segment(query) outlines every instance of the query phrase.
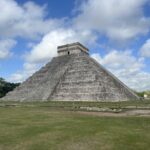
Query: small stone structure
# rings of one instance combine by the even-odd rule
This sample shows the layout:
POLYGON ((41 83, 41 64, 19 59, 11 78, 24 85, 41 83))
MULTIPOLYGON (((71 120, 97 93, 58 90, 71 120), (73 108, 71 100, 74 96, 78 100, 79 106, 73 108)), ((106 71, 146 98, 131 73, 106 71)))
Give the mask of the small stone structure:
POLYGON ((58 47, 58 56, 53 58, 52 61, 47 64, 29 78, 13 91, 8 93, 2 100, 26 101, 46 101, 50 100, 57 101, 119 101, 136 100, 140 98, 130 89, 119 80, 102 66, 92 58, 89 55, 89 50, 81 44, 77 42, 78 43, 74 43, 61 46, 58 47))
POLYGON ((75 54, 81 54, 79 53, 84 52, 88 54, 88 52, 89 50, 85 47, 79 43, 77 42, 78 43, 67 44, 62 46, 58 46, 57 50, 58 48, 58 56, 68 55, 75 54))

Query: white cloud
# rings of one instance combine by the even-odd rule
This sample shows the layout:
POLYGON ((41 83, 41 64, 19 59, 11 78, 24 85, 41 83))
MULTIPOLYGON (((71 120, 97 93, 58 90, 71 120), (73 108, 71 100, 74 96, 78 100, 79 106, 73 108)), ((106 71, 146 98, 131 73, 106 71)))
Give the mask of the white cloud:
POLYGON ((6 40, 0 40, 0 60, 3 59, 5 59, 11 56, 12 54, 11 49, 16 45, 16 41, 15 41, 11 39, 6 39, 8 40, 4 39, 6 40))
POLYGON ((120 51, 112 50, 112 51, 103 57, 102 57, 98 54, 92 54, 92 57, 95 59, 109 70, 115 75, 122 81, 131 88, 136 90, 141 91, 150 89, 150 74, 149 72, 145 72, 143 71, 144 63, 144 59, 142 58, 137 58, 134 56, 133 56, 131 52, 127 51, 120 51))
POLYGON ((18 83, 24 80, 24 76, 20 73, 19 72, 17 73, 12 74, 7 80, 10 82, 13 82, 18 83))
POLYGON ((131 51, 127 50, 125 51, 121 51, 113 50, 105 56, 101 61, 101 62, 103 65, 107 65, 109 68, 109 66, 113 69, 121 68, 125 68, 128 71, 130 71, 130 67, 134 73, 134 71, 140 71, 138 70, 142 68, 144 64, 143 63, 143 58, 141 58, 137 59, 136 57, 132 56, 132 55, 131 51), (132 63, 132 68, 131 66, 132 63))
POLYGON ((31 38, 35 38, 46 33, 57 26, 63 25, 60 23, 63 22, 60 18, 60 20, 54 19, 46 19, 46 7, 44 6, 40 6, 36 4, 33 2, 29 1, 23 4, 24 5, 20 5, 14 0, 0 0, 0 8, 1 12, 0 19, 0 37, 7 37, 7 38, 11 37, 11 38, 19 36, 24 38, 25 37, 31 38))
POLYGON ((150 39, 148 39, 141 48, 140 51, 142 56, 145 57, 150 57, 150 39))
POLYGON ((26 62, 25 64, 24 62, 23 69, 18 71, 15 73, 11 74, 9 78, 7 80, 11 82, 17 82, 15 83, 20 82, 21 82, 28 78, 30 76, 38 70, 40 66, 36 65, 38 64, 31 63, 33 64, 29 63, 26 62))
POLYGON ((92 29, 104 34, 112 40, 123 41, 127 41, 131 39, 136 37, 136 36, 141 34, 145 34, 149 31, 150 23, 150 18, 145 17, 143 11, 143 9, 144 5, 149 1, 147 0, 86 0, 88 1, 84 1, 84 2, 80 8, 80 13, 76 19, 75 17, 75 21, 76 25, 80 28, 87 29, 92 29))

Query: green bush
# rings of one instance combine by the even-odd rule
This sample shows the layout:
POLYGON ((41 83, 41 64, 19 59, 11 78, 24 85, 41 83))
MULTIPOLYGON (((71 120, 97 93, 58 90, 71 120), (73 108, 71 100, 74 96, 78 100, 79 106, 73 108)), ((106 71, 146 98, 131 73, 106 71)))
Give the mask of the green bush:
POLYGON ((10 91, 11 91, 15 88, 21 84, 19 83, 11 83, 6 81, 2 78, 0 78, 0 98, 4 96, 10 91))

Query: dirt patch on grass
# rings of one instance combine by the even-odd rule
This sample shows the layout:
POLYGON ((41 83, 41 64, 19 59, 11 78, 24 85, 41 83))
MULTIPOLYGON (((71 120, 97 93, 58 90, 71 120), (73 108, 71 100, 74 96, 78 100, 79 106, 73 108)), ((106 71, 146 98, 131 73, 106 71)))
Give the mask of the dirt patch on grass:
POLYGON ((120 117, 135 116, 145 116, 150 117, 150 110, 141 110, 135 109, 137 110, 129 110, 122 112, 116 112, 118 113, 112 112, 95 112, 81 111, 77 111, 77 113, 85 115, 100 116, 106 116, 110 117, 108 116, 115 117, 120 117))

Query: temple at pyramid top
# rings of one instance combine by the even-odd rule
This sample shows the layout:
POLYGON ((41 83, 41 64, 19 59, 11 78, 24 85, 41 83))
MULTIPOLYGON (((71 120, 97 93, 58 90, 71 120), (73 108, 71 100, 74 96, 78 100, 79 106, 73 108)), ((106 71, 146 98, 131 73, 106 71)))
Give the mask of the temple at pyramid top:
POLYGON ((74 43, 63 45, 57 47, 58 56, 68 55, 73 54, 77 54, 83 52, 89 54, 89 52, 88 48, 87 48, 80 43, 79 42, 75 42, 77 43, 74 43))

